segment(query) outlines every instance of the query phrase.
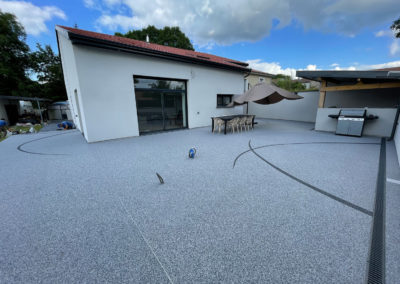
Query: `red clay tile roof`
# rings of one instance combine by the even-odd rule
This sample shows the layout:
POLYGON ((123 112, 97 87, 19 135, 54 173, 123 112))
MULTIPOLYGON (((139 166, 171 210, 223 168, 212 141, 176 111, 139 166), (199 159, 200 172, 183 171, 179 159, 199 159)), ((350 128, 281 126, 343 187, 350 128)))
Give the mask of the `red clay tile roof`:
POLYGON ((250 70, 247 68, 248 64, 243 62, 214 55, 205 53, 188 50, 146 42, 127 38, 94 32, 63 26, 56 26, 68 31, 70 33, 90 38, 129 46, 134 47, 140 48, 172 55, 176 55, 184 57, 191 59, 195 59, 197 61, 201 61, 220 64, 236 68, 242 69, 246 71, 250 70))
POLYGON ((385 68, 381 69, 372 69, 375 71, 400 71, 400 66, 398 67, 385 68))
POLYGON ((274 75, 272 74, 261 71, 254 69, 251 70, 251 75, 259 75, 267 77, 274 77, 274 75))

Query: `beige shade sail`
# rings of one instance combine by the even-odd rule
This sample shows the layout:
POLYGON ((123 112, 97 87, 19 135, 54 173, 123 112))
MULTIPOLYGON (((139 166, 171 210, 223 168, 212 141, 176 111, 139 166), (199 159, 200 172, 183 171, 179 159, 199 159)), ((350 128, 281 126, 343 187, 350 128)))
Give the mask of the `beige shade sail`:
POLYGON ((244 93, 244 94, 234 98, 233 101, 229 106, 242 105, 249 102, 252 102, 260 104, 273 104, 279 102, 284 99, 293 100, 302 99, 303 97, 296 94, 283 89, 271 84, 262 83, 258 83, 250 89, 244 93))

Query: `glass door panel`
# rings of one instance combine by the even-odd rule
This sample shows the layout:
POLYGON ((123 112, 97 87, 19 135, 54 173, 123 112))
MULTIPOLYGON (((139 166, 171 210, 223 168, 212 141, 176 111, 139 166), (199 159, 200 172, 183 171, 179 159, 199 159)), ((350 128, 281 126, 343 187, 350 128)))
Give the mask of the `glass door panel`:
POLYGON ((136 90, 136 99, 138 118, 139 128, 139 132, 142 133, 165 130, 164 129, 163 107, 162 102, 162 94, 158 92, 146 91, 142 91, 136 90))
POLYGON ((165 129, 174 129, 181 128, 185 127, 183 123, 184 119, 183 118, 184 111, 183 100, 183 96, 185 96, 181 93, 164 93, 164 111, 165 125, 165 129))

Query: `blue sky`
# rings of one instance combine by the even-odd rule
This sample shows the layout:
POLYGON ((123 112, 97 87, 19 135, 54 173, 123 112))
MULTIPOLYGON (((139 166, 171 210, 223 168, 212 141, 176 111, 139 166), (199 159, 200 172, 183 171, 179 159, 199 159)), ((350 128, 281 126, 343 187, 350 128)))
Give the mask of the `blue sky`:
POLYGON ((26 29, 31 49, 35 49, 36 43, 49 44, 57 51, 57 46, 54 29, 56 24, 70 26, 77 24, 79 28, 106 33, 125 32, 130 29, 137 29, 152 24, 158 27, 168 26, 179 26, 189 37, 197 50, 247 62, 254 68, 272 73, 293 74, 295 69, 364 69, 400 66, 400 39, 395 39, 389 28, 392 22, 400 16, 400 5, 397 0, 318 0, 310 1, 288 0, 220 0, 216 1, 204 0, 191 1, 173 0, 86 0, 52 1, 45 0, 25 1, 16 1, 0 0, 0 7, 2 11, 14 13, 26 29))

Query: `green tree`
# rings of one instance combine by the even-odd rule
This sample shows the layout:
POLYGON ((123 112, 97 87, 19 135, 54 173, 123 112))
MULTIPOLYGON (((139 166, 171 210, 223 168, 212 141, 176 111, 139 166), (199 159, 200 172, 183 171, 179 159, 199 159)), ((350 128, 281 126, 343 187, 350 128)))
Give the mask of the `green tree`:
POLYGON ((390 28, 394 31, 395 35, 396 38, 400 38, 400 16, 398 19, 394 21, 390 28))
POLYGON ((154 26, 150 25, 145 28, 140 30, 136 30, 128 31, 127 33, 123 34, 117 32, 115 35, 143 41, 146 41, 146 36, 149 36, 149 42, 153 43, 175 47, 190 50, 194 50, 193 46, 190 41, 188 37, 181 31, 179 27, 165 27, 162 29, 158 29, 154 26))
POLYGON ((0 12, 0 95, 28 95, 28 90, 30 86, 30 80, 28 77, 26 72, 29 66, 29 47, 25 42, 26 38, 26 34, 23 27, 18 22, 13 14, 0 12))
POLYGON ((290 76, 282 75, 283 74, 280 74, 276 75, 273 81, 275 85, 283 89, 293 92, 297 92, 302 91, 306 89, 304 85, 300 82, 296 80, 292 80, 290 76))
POLYGON ((40 94, 37 96, 48 98, 55 101, 62 100, 66 100, 67 98, 62 69, 61 62, 59 55, 55 54, 52 49, 49 45, 42 47, 38 42, 37 47, 37 51, 31 53, 30 57, 31 59, 32 70, 36 74, 40 88, 40 94))

